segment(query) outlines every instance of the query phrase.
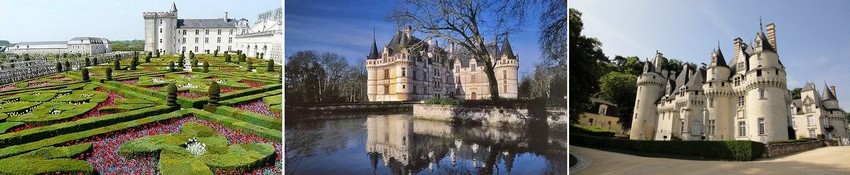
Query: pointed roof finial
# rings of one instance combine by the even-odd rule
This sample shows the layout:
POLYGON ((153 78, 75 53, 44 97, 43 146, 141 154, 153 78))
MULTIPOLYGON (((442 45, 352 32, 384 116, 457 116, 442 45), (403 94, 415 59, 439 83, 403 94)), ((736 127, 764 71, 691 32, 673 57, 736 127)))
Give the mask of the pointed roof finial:
POLYGON ((177 12, 178 11, 176 7, 176 2, 173 2, 171 11, 173 12, 177 12))
POLYGON ((377 50, 376 41, 375 27, 373 27, 373 41, 372 45, 370 49, 370 53, 367 57, 367 59, 377 59, 379 58, 379 54, 377 50))
POLYGON ((759 18, 760 31, 763 31, 762 17, 760 15, 759 18))

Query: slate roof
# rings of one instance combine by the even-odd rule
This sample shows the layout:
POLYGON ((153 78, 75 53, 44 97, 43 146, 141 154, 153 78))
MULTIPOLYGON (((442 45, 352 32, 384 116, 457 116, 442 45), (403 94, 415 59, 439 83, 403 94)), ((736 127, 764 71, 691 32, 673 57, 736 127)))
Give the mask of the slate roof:
POLYGON ((27 45, 53 45, 66 44, 69 42, 67 41, 36 41, 32 42, 20 42, 14 45, 22 45, 20 46, 27 45))
POLYGON ((178 19, 177 22, 177 28, 232 28, 236 28, 237 20, 233 19, 227 19, 226 23, 223 18, 219 18, 217 19, 178 19))
POLYGON ((776 52, 772 45, 769 43, 768 39, 764 33, 765 32, 759 32, 757 37, 761 38, 760 39, 760 45, 761 45, 763 50, 767 50, 771 51, 776 52))
POLYGON ((728 69, 728 66, 726 62, 719 46, 718 44, 718 48, 714 51, 713 59, 714 61, 711 66, 727 67, 728 69))
POLYGON ((825 86, 824 88, 823 97, 823 101, 832 100, 837 100, 837 99, 832 91, 829 87, 830 86, 825 86))

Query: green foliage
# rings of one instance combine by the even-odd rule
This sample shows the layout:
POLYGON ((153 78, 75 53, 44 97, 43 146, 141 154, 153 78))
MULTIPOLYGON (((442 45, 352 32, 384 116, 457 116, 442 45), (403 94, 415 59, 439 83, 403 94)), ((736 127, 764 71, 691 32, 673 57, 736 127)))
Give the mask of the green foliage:
POLYGON ((184 59, 181 59, 177 60, 177 63, 178 67, 183 68, 185 66, 185 62, 184 64, 185 60, 184 59))
POLYGON ((786 143, 795 143, 804 142, 817 141, 817 139, 813 138, 799 138, 801 139, 789 140, 772 141, 768 142, 771 144, 786 143))
POLYGON ((167 102, 166 104, 170 107, 175 108, 179 107, 179 106, 176 101, 177 101, 177 88, 175 84, 176 83, 170 83, 167 87, 167 102))
POLYGON ((212 106, 217 106, 220 96, 220 89, 219 85, 216 81, 212 81, 208 89, 208 97, 209 99, 208 104, 212 106))
POLYGON ((114 67, 113 65, 113 69, 117 71, 117 70, 121 70, 121 68, 120 61, 117 59, 113 61, 114 67))
POLYGON ((112 51, 143 51, 144 49, 144 40, 125 40, 121 41, 110 41, 109 44, 111 45, 112 51))
POLYGON ((168 68, 168 72, 175 72, 175 66, 173 61, 172 61, 170 62, 169 63, 168 68))
POLYGON ((230 128, 249 133, 254 134, 261 137, 274 140, 283 140, 282 133, 278 130, 270 129, 265 127, 261 127, 254 124, 233 118, 224 116, 193 108, 189 108, 188 111, 191 111, 194 115, 194 116, 202 119, 214 121, 227 127, 230 128))
POLYGON ((91 66, 91 64, 90 60, 91 62, 90 58, 86 57, 85 60, 84 66, 86 67, 91 66))
POLYGON ((105 72, 106 76, 106 79, 111 81, 112 79, 112 69, 110 68, 106 68, 105 72))
POLYGON ((615 132, 610 130, 594 126, 586 126, 574 124, 570 124, 570 132, 575 134, 579 134, 593 136, 599 137, 608 138, 614 137, 615 133, 615 132))
POLYGON ((247 57, 246 58, 246 53, 245 55, 244 53, 240 55, 238 61, 239 62, 245 62, 247 57))
POLYGON ((215 50, 214 51, 214 57, 218 57, 219 50, 217 49, 215 50))
POLYGON ((153 56, 153 57, 158 58, 161 56, 160 53, 161 52, 157 49, 155 49, 153 56))
POLYGON ((215 114, 234 118, 246 122, 267 128, 277 130, 281 130, 282 123, 282 119, 262 115, 251 112, 245 111, 230 107, 226 106, 219 106, 213 111, 215 114))
POLYGON ((630 127, 633 108, 636 97, 637 85, 636 86, 637 76, 630 74, 622 73, 614 71, 602 76, 599 81, 600 87, 599 95, 602 99, 610 101, 618 105, 617 108, 617 113, 621 121, 625 124, 627 128, 630 127))
POLYGON ((205 73, 209 72, 209 62, 206 62, 206 60, 203 64, 203 72, 205 73))
POLYGON ((423 103, 427 104, 431 104, 450 105, 457 105, 461 104, 462 100, 450 98, 445 98, 433 97, 428 99, 423 103))
POLYGON ((271 59, 269 59, 267 63, 267 70, 265 71, 269 72, 273 72, 275 71, 274 66, 274 61, 271 59))
POLYGON ((95 57, 93 58, 92 59, 92 65, 97 65, 98 63, 97 58, 95 57))
POLYGON ((61 63, 60 62, 56 62, 56 66, 55 66, 57 70, 57 72, 63 72, 63 67, 61 63))
POLYGON ((4 133, 10 129, 21 125, 26 124, 23 122, 2 122, 4 123, 0 123, 0 133, 4 133))
POLYGON ((147 136, 126 142, 119 147, 119 153, 126 155, 134 155, 147 154, 159 152, 159 166, 161 174, 212 174, 210 167, 229 169, 247 168, 267 161, 274 155, 275 151, 274 147, 268 144, 262 143, 253 143, 233 145, 229 145, 227 138, 218 134, 215 130, 204 125, 192 122, 189 122, 182 125, 179 133, 147 136), (191 153, 181 146, 186 145, 188 140, 193 138, 206 145, 204 154, 196 155, 191 153))
POLYGON ((0 174, 49 174, 56 173, 79 174, 95 174, 94 167, 85 161, 73 159, 73 157, 89 150, 93 148, 91 143, 84 143, 76 145, 64 147, 46 147, 31 152, 8 158, 0 159, 0 174))
POLYGON ((793 88, 795 89, 791 90, 792 99, 801 99, 801 94, 802 88, 793 88))
POLYGON ((227 54, 225 56, 225 62, 231 62, 231 55, 227 54))
POLYGON ((655 153, 660 153, 689 156, 694 156, 742 161, 750 161, 760 158, 765 150, 765 146, 762 142, 746 141, 646 141, 636 140, 614 139, 589 136, 578 134, 570 134, 570 144, 581 146, 599 148, 610 148, 642 152, 655 153))
POLYGON ((66 60, 64 63, 65 72, 66 71, 68 71, 72 70, 72 67, 69 61, 66 60))
POLYGON ((569 12, 569 38, 570 42, 569 47, 570 60, 569 58, 570 73, 569 83, 575 86, 569 86, 570 97, 569 115, 572 122, 577 121, 579 115, 588 109, 591 105, 590 99, 591 95, 599 91, 599 87, 598 80, 601 75, 602 63, 608 60, 601 49, 602 43, 596 39, 582 35, 583 23, 581 19, 582 13, 570 7, 569 12))
POLYGON ((81 73, 83 81, 90 81, 90 77, 89 73, 88 68, 82 68, 81 73))
POLYGON ((248 61, 247 64, 247 71, 249 71, 249 72, 253 70, 254 69, 253 67, 253 63, 252 61, 248 61))

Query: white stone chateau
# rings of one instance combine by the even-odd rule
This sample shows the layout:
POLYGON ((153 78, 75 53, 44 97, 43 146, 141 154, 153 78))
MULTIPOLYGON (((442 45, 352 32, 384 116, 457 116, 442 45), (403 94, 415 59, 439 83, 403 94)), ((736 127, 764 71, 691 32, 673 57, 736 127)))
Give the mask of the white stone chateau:
POLYGON ((763 142, 801 138, 814 138, 821 134, 827 139, 846 140, 848 132, 843 110, 839 108, 834 89, 825 88, 822 97, 817 91, 813 84, 807 84, 801 95, 803 99, 793 100, 787 86, 785 67, 780 60, 778 55, 775 31, 774 23, 766 25, 767 32, 759 31, 750 45, 739 38, 735 38, 731 62, 727 63, 720 48, 715 49, 710 56, 711 61, 708 67, 693 68, 686 65, 682 70, 661 70, 662 54, 658 52, 653 62, 645 62, 643 74, 637 80, 638 87, 629 139, 638 140, 670 140, 674 139, 691 140, 750 140, 763 142))
POLYGON ((248 19, 231 19, 225 11, 223 18, 201 19, 178 19, 178 11, 174 2, 169 12, 143 12, 145 27, 145 51, 153 51, 158 50, 164 54, 183 53, 187 54, 191 51, 197 53, 211 53, 217 50, 221 52, 242 50, 248 57, 254 57, 259 54, 263 54, 265 59, 274 59, 277 63, 282 63, 282 28, 282 7, 259 14, 254 27, 250 27, 248 19))
MULTIPOLYGON (((366 60, 367 76, 367 93, 369 101, 402 101, 423 100, 433 97, 448 97, 471 100, 486 99, 490 97, 489 86, 487 76, 484 72, 484 65, 478 64, 467 50, 452 43, 446 51, 431 40, 424 41, 412 35, 410 26, 399 32, 379 51, 374 40, 366 60)), ((495 42, 487 43, 491 58, 495 64, 494 70, 498 86, 499 96, 503 98, 517 98, 517 74, 519 62, 517 56, 513 52, 508 40, 504 40, 500 49, 495 42)))

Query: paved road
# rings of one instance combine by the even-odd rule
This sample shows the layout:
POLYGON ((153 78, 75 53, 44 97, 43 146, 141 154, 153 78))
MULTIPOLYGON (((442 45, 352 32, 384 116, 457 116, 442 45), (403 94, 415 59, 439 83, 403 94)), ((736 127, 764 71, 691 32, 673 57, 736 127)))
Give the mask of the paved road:
POLYGON ((570 146, 570 152, 591 160, 591 164, 587 167, 574 173, 578 174, 609 175, 631 174, 708 174, 712 175, 723 174, 850 174, 850 146, 826 147, 788 156, 771 159, 747 162, 725 161, 707 161, 644 157, 574 146, 570 146))

